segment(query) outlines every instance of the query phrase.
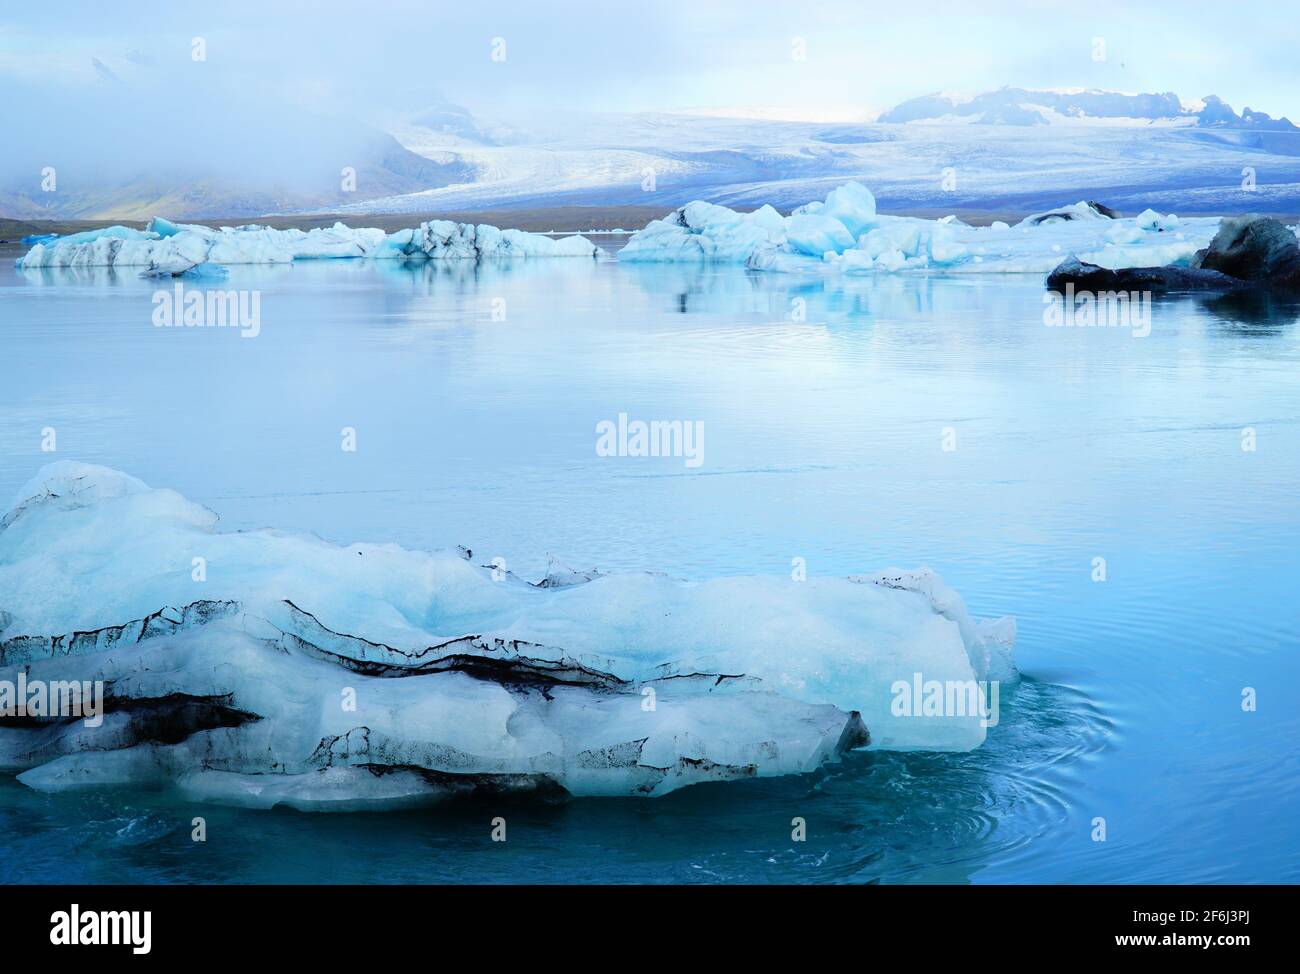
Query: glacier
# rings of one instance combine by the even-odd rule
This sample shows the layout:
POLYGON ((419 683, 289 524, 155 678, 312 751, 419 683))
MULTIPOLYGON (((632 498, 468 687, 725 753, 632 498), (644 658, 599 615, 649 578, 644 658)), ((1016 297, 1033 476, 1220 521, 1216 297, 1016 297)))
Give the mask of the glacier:
POLYGON ((484 137, 481 126, 455 125, 456 135, 413 118, 393 133, 409 150, 441 164, 456 162, 471 174, 467 179, 422 191, 346 202, 340 213, 417 213, 566 206, 657 206, 664 212, 694 198, 747 210, 769 203, 786 212, 851 178, 871 187, 891 212, 948 209, 961 213, 1033 213, 1079 197, 1099 199, 1132 214, 1148 206, 1200 214, 1238 213, 1244 207, 1275 215, 1300 213, 1300 139, 1292 125, 1254 112, 1237 114, 1213 97, 1183 101, 1172 95, 1002 89, 957 105, 948 98, 928 98, 903 105, 876 120, 792 120, 784 113, 672 112, 588 113, 503 127, 485 122, 493 134, 484 137), (1267 174, 1248 197, 1240 184, 1244 166, 1267 174), (946 185, 939 175, 952 166, 959 179, 946 185), (653 187, 643 182, 647 169, 657 174, 653 187))
POLYGON ((147 276, 180 275, 203 265, 288 263, 296 260, 361 258, 396 259, 466 260, 526 257, 599 257, 604 251, 579 235, 555 239, 543 234, 442 220, 425 221, 418 227, 389 233, 377 228, 351 228, 338 221, 329 228, 281 229, 252 224, 235 227, 213 228, 196 224, 177 224, 156 216, 143 231, 120 226, 81 232, 36 245, 15 263, 21 269, 104 267, 140 267, 147 276))
POLYGON ((1048 273, 1071 253, 1085 262, 1112 269, 1189 263, 1196 251, 1208 245, 1220 225, 1218 218, 1163 215, 1149 209, 1130 219, 1111 216, 1104 208, 1086 201, 1028 216, 1013 226, 999 220, 988 226, 972 226, 950 217, 935 220, 879 214, 871 191, 851 181, 831 191, 825 200, 804 204, 784 218, 768 205, 750 214, 699 201, 685 205, 633 235, 617 257, 626 262, 702 261, 742 264, 751 269, 797 273, 817 272, 849 275, 921 270, 961 273, 1048 273))
POLYGON ((43 467, 0 520, 0 681, 103 681, 105 704, 101 726, 55 717, 0 718, 0 765, 32 789, 53 792, 90 786, 132 784, 175 788, 191 799, 240 805, 340 811, 428 804, 463 795, 513 795, 546 800, 577 796, 659 796, 693 783, 811 772, 856 748, 970 750, 998 731, 984 713, 954 712, 918 717, 896 708, 898 687, 916 680, 1015 686, 1014 620, 975 621, 957 594, 925 568, 839 578, 733 577, 687 582, 650 572, 573 571, 555 560, 536 583, 476 561, 466 549, 429 552, 370 542, 343 545, 275 530, 223 531, 214 511, 108 467, 62 461, 43 467))

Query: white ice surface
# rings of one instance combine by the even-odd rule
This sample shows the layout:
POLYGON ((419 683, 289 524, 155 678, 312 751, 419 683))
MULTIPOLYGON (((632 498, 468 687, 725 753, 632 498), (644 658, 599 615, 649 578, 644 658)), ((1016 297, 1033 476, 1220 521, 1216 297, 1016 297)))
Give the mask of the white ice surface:
POLYGON ((861 718, 877 748, 969 749, 982 743, 986 730, 978 716, 904 717, 891 713, 895 680, 1017 680, 1010 652, 1015 626, 976 624, 954 592, 926 570, 841 579, 729 578, 689 583, 650 573, 586 574, 555 565, 543 586, 472 564, 459 551, 416 552, 388 544, 336 545, 279 531, 224 532, 206 508, 103 467, 63 462, 46 467, 22 492, 0 525, 0 681, 25 668, 29 678, 107 680, 119 705, 98 729, 75 723, 37 728, 0 725, 0 765, 23 769, 22 781, 44 789, 127 781, 170 781, 202 797, 262 804, 349 808, 424 800, 454 791, 472 775, 493 776, 494 788, 530 790, 549 782, 577 795, 658 795, 695 781, 805 772, 835 758, 861 718), (200 726, 170 743, 142 738, 141 701, 206 700, 251 717, 236 726, 200 726), (191 577, 195 557, 206 559, 206 581, 191 577), (356 691, 355 712, 340 705, 346 688, 356 691))

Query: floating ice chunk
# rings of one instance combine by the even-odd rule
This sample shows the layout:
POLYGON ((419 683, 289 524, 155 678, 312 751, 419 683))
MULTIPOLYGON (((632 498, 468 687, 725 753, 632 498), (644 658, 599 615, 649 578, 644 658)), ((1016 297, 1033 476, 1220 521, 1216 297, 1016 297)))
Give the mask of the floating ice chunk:
POLYGON ((619 258, 631 261, 711 260, 743 263, 751 269, 787 273, 891 273, 935 267, 947 272, 1049 273, 1068 252, 1105 267, 1150 266, 1171 262, 1185 263, 1214 236, 1218 222, 1212 218, 1179 219, 1150 213, 1126 220, 1099 204, 1081 202, 1028 217, 1013 227, 999 220, 986 227, 970 226, 954 218, 930 220, 878 214, 869 191, 854 182, 832 191, 826 199, 795 208, 779 233, 770 215, 764 219, 768 234, 755 233, 749 216, 708 203, 692 203, 633 236, 619 258), (856 244, 847 242, 839 228, 857 237, 856 244))
POLYGON ((786 221, 769 206, 752 213, 741 213, 710 203, 697 201, 678 209, 661 220, 652 221, 645 229, 634 234, 619 254, 619 260, 746 262, 759 248, 784 242, 786 221))
POLYGON ((741 213, 722 206, 701 201, 691 202, 633 235, 618 256, 622 261, 675 261, 696 260, 737 263, 769 269, 781 261, 780 253, 820 258, 828 251, 841 252, 852 246, 856 236, 873 223, 877 212, 874 197, 863 185, 851 182, 831 191, 826 200, 798 207, 788 219, 766 205, 751 213, 741 213))
POLYGON ((475 260, 485 258, 542 257, 597 257, 602 251, 581 236, 572 236, 556 240, 548 236, 511 229, 503 230, 487 225, 458 224, 451 221, 438 220, 425 222, 417 230, 401 231, 380 242, 376 256, 424 257, 435 260, 475 260))
POLYGON ((461 551, 417 552, 390 545, 340 545, 275 531, 220 532, 212 511, 106 468, 64 462, 47 467, 22 490, 0 528, 0 679, 105 680, 112 702, 101 728, 62 719, 0 727, 0 765, 21 770, 21 781, 44 790, 117 782, 172 783, 198 798, 306 808, 380 807, 499 790, 581 795, 657 795, 694 782, 811 771, 853 746, 966 749, 983 742, 987 715, 967 712, 915 717, 894 712, 896 686, 917 676, 954 684, 1015 679, 1008 624, 988 628, 972 620, 959 599, 929 572, 894 572, 868 579, 725 578, 689 584, 658 575, 575 572, 553 561, 540 585, 477 567, 461 551), (198 601, 191 571, 196 555, 212 565, 198 601), (351 690, 356 707, 340 707, 340 694, 351 690))
POLYGON ((218 228, 174 223, 155 217, 144 232, 116 226, 39 244, 16 262, 23 269, 104 266, 138 266, 157 276, 178 274, 204 263, 223 265, 283 263, 311 259, 386 258, 465 259, 531 257, 597 257, 602 250, 579 235, 556 240, 546 235, 442 221, 430 221, 417 228, 388 233, 376 228, 351 228, 337 221, 332 227, 304 230, 251 225, 218 228))

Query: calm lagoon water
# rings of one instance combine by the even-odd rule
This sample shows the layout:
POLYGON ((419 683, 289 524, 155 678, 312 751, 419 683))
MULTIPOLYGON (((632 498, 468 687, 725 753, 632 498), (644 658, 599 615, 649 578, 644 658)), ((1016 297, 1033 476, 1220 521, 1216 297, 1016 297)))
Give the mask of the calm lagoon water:
POLYGON ((153 283, 130 274, 16 272, 13 249, 0 250, 0 499, 6 500, 45 463, 40 430, 57 429, 58 457, 107 464, 211 506, 229 529, 273 526, 345 542, 392 541, 418 548, 462 544, 531 578, 544 573, 548 551, 576 568, 653 569, 684 577, 787 572, 797 556, 814 575, 930 565, 982 616, 1016 615, 1023 681, 982 750, 958 755, 864 753, 810 777, 698 786, 657 800, 587 800, 510 810, 510 842, 489 842, 490 809, 471 805, 414 814, 314 815, 190 806, 161 793, 113 790, 47 797, 0 776, 0 882, 587 882, 1235 882, 1300 880, 1300 506, 1300 308, 1179 299, 1156 303, 1150 330, 1045 328, 1039 277, 898 277, 828 283, 714 268, 555 260, 483 268, 340 261, 232 269, 223 287, 261 290, 261 335, 151 326, 153 283), (633 418, 703 420, 705 461, 597 457, 595 425, 624 411, 633 418), (190 842, 191 817, 207 817, 209 841, 190 842), (790 841, 793 816, 808 821, 807 842, 790 841), (357 429, 357 452, 340 450, 341 428, 357 429), (1258 710, 1242 711, 1244 687, 1256 688, 1258 710), (1093 582, 1094 558, 1105 558, 1106 581, 1093 582), (1093 841, 1094 819, 1105 818, 1106 842, 1093 841))

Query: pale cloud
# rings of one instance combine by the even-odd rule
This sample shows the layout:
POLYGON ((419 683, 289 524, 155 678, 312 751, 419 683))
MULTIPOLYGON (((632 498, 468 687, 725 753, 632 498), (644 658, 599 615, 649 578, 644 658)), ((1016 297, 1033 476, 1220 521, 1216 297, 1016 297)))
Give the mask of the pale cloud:
POLYGON ((134 5, 74 1, 47 8, 29 4, 9 11, 0 27, 0 78, 76 86, 95 83, 92 56, 116 70, 135 51, 149 58, 160 78, 187 70, 191 37, 204 36, 209 47, 203 84, 261 99, 375 120, 418 110, 441 93, 483 115, 536 116, 552 111, 640 111, 715 106, 816 117, 863 117, 914 95, 939 90, 979 91, 1007 84, 1029 87, 1104 87, 1122 90, 1174 91, 1188 99, 1215 92, 1233 104, 1300 118, 1300 87, 1296 81, 1297 18, 1282 15, 1274 0, 1248 0, 1189 12, 1187 3, 1073 2, 834 2, 726 0, 648 0, 610 5, 573 0, 473 4, 400 0, 286 2, 172 2, 148 12, 134 5), (494 63, 489 51, 496 36, 507 41, 507 60, 494 63), (1107 59, 1093 60, 1093 37, 1106 38, 1107 59), (791 57, 795 38, 805 44, 806 60, 791 57))

